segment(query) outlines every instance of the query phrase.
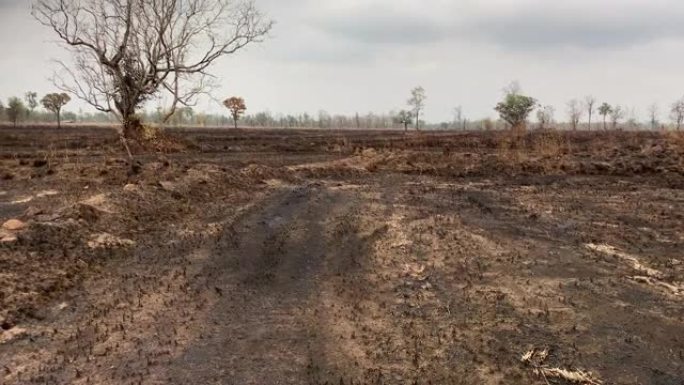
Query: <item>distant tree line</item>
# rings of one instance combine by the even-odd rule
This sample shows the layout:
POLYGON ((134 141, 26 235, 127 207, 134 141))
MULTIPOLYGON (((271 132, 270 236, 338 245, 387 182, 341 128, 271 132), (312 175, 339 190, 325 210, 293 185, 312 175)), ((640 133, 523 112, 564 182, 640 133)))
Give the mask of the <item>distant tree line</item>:
MULTIPOLYGON (((601 128, 604 130, 621 128, 634 130, 648 128, 653 130, 660 129, 667 129, 668 126, 660 122, 658 106, 654 104, 648 107, 649 121, 647 126, 638 121, 636 111, 620 105, 612 105, 605 102, 598 106, 596 98, 590 95, 585 97, 583 101, 576 99, 569 100, 566 106, 567 119, 566 123, 556 123, 554 119, 555 108, 549 105, 543 106, 537 103, 536 99, 522 94, 518 83, 514 82, 504 90, 504 100, 496 105, 495 109, 499 114, 501 119, 514 129, 527 129, 529 115, 536 109, 539 128, 544 129, 554 127, 576 130, 582 126, 584 117, 586 117, 586 129, 590 130, 597 128, 592 123, 592 118, 597 112, 602 118, 601 128)), ((671 104, 669 116, 676 130, 680 130, 684 122, 684 97, 671 104)))
POLYGON ((56 121, 59 128, 63 119, 74 121, 78 119, 78 115, 72 112, 62 112, 64 106, 71 101, 71 97, 65 93, 52 93, 44 95, 42 99, 38 100, 38 93, 29 91, 25 94, 23 99, 16 97, 10 97, 7 101, 6 107, 0 99, 0 121, 7 121, 11 123, 16 127, 18 123, 27 122, 51 122, 56 121), (46 111, 35 111, 40 104, 46 111))
MULTIPOLYGON (((315 114, 306 113, 296 114, 276 114, 266 111, 247 114, 245 100, 236 96, 226 99, 223 103, 230 115, 198 112, 191 107, 180 107, 170 111, 160 107, 152 111, 144 110, 139 113, 140 118, 147 122, 168 126, 238 127, 238 120, 241 127, 309 129, 402 129, 406 131, 411 127, 417 130, 497 130, 509 128, 570 129, 626 129, 630 130, 649 129, 653 130, 670 128, 680 130, 684 124, 684 97, 672 104, 667 112, 670 123, 662 119, 659 107, 655 104, 648 106, 648 122, 640 122, 634 109, 605 102, 599 104, 594 96, 587 96, 583 100, 573 99, 566 104, 566 121, 556 121, 556 110, 553 106, 540 104, 535 98, 524 95, 518 83, 514 82, 504 89, 504 98, 494 108, 500 119, 467 120, 464 116, 462 106, 455 107, 453 121, 434 123, 425 122, 421 117, 426 105, 426 91, 421 87, 415 87, 410 93, 406 109, 381 113, 368 112, 349 115, 332 114, 322 110, 315 114), (536 110, 536 126, 528 120, 536 110)), ((85 112, 61 111, 70 101, 69 95, 62 93, 48 94, 39 99, 36 92, 27 92, 23 98, 10 97, 5 104, 0 100, 0 122, 8 122, 12 124, 57 122, 58 127, 62 121, 78 123, 116 123, 117 119, 110 114, 99 112, 93 113, 85 112)))

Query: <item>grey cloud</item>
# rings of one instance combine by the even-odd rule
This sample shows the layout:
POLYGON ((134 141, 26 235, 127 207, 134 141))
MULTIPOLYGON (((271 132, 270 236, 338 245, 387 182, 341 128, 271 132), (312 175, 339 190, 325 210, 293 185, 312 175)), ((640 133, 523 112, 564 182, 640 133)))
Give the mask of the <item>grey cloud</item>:
POLYGON ((335 37, 371 44, 417 44, 437 41, 449 37, 449 26, 444 25, 429 17, 419 15, 415 15, 395 9, 386 9, 379 7, 364 7, 353 12, 349 12, 333 15, 327 15, 311 23, 321 30, 335 37))
POLYGON ((25 6, 27 9, 30 5, 30 0, 0 0, 0 9, 5 9, 18 8, 21 6, 25 6))
POLYGON ((482 40, 510 49, 550 49, 568 47, 592 49, 596 48, 627 47, 665 39, 679 39, 684 37, 684 7, 676 5, 668 9, 660 9, 644 5, 639 8, 625 9, 616 9, 612 12, 593 13, 591 9, 569 11, 536 9, 505 15, 490 15, 474 19, 462 26, 460 30, 475 39, 482 40))
POLYGON ((671 0, 658 0, 650 2, 609 2, 596 4, 587 2, 576 2, 571 5, 546 1, 533 1, 484 7, 471 3, 456 5, 427 1, 420 13, 398 3, 390 4, 360 5, 331 13, 312 11, 309 21, 310 25, 336 39, 343 39, 377 47, 387 45, 410 45, 450 41, 481 41, 511 50, 552 50, 569 46, 587 49, 630 46, 670 38, 679 39, 684 38, 684 4, 671 0))
MULTIPOLYGON (((462 104, 469 118, 493 116, 492 106, 500 95, 499 90, 513 79, 519 79, 526 91, 561 110, 568 99, 591 93, 608 102, 643 107, 657 101, 663 109, 682 94, 680 79, 684 48, 684 0, 390 0, 255 0, 258 6, 277 22, 271 38, 217 64, 211 71, 222 79, 228 93, 245 94, 254 112, 265 109, 284 112, 315 111, 323 108, 332 112, 381 111, 402 107, 408 90, 418 84, 424 85, 430 98, 426 112, 427 120, 450 120, 453 106, 462 104), (639 49, 611 49, 636 46, 639 49)), ((0 44, 5 55, 0 60, 0 73, 7 74, 0 81, 0 99, 34 90, 40 93, 50 92, 53 87, 47 80, 54 68, 45 61, 66 54, 52 42, 56 39, 51 32, 37 24, 28 11, 31 0, 0 0, 0 44)), ((88 108, 74 100, 73 108, 88 108)))

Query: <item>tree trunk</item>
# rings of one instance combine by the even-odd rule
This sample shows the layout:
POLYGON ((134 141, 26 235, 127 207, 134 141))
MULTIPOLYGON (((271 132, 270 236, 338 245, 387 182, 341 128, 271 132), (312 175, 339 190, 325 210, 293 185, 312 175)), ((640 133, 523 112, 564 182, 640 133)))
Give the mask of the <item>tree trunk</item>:
POLYGON ((588 121, 588 130, 591 131, 591 127, 592 117, 591 111, 589 114, 588 121))
POLYGON ((420 131, 420 109, 417 109, 416 112, 416 130, 419 131, 420 131))
POLYGON ((122 128, 120 135, 120 139, 124 148, 126 151, 128 156, 131 163, 132 170, 135 172, 136 170, 136 165, 134 161, 132 153, 128 145, 128 140, 139 140, 142 129, 142 125, 139 118, 132 114, 123 117, 122 128))
POLYGON ((605 132, 607 130, 606 121, 606 117, 604 114, 603 119, 603 128, 605 132))
POLYGON ((139 140, 142 129, 142 125, 140 119, 133 114, 123 117, 123 135, 126 139, 139 140))
POLYGON ((57 116, 58 130, 61 129, 61 117, 60 110, 57 111, 57 116))
POLYGON ((237 120, 236 118, 233 118, 234 122, 234 128, 237 130, 238 129, 237 120))

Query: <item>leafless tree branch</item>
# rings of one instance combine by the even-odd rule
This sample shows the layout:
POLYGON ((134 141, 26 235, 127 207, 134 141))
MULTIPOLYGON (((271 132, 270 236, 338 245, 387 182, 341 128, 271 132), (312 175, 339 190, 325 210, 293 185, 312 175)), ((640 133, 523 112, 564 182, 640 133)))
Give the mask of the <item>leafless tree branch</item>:
POLYGON ((32 13, 39 22, 52 29, 74 57, 73 63, 58 62, 60 70, 53 80, 61 90, 71 93, 101 111, 116 114, 122 121, 125 129, 137 110, 148 100, 161 93, 170 95, 171 104, 167 120, 178 105, 191 106, 198 96, 209 91, 213 83, 207 69, 219 58, 235 53, 249 44, 263 42, 274 24, 262 14, 251 0, 34 0, 32 13))

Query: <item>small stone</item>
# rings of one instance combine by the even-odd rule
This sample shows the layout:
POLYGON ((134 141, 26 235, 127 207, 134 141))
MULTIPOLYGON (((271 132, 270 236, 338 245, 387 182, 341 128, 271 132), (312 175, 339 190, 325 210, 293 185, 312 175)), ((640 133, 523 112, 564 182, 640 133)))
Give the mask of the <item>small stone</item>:
POLYGON ((97 221, 100 217, 100 211, 93 206, 85 204, 78 204, 76 211, 77 218, 86 221, 87 223, 91 223, 97 221))
POLYGON ((127 184, 123 187, 123 191, 128 192, 135 192, 138 190, 138 186, 135 184, 127 184))
POLYGON ((7 230, 12 231, 16 231, 21 230, 27 227, 27 225, 23 222, 17 219, 10 219, 4 223, 2 227, 7 230))
POLYGON ((59 191, 53 190, 44 190, 46 191, 42 191, 37 194, 36 195, 37 198, 40 198, 54 196, 59 194, 59 191))
POLYGON ((613 166, 610 164, 611 163, 598 161, 599 162, 593 162, 592 164, 594 168, 598 171, 609 171, 613 169, 613 166))
POLYGON ((24 336, 27 332, 27 330, 23 328, 15 327, 9 329, 5 329, 3 325, 3 330, 7 330, 1 334, 0 335, 0 344, 3 344, 11 341, 16 338, 24 336))
POLYGON ((101 206, 105 204, 107 200, 107 198, 105 194, 98 194, 80 202, 80 203, 91 206, 96 207, 97 207, 101 206))
POLYGON ((31 206, 25 210, 23 214, 24 218, 31 218, 40 215, 44 213, 44 211, 34 206, 31 206))
POLYGON ((166 181, 160 181, 159 183, 160 187, 165 190, 171 192, 173 192, 177 190, 177 189, 176 185, 172 182, 166 181))
POLYGON ((0 243, 7 244, 12 243, 17 241, 17 239, 16 235, 10 233, 5 230, 0 230, 0 243))

